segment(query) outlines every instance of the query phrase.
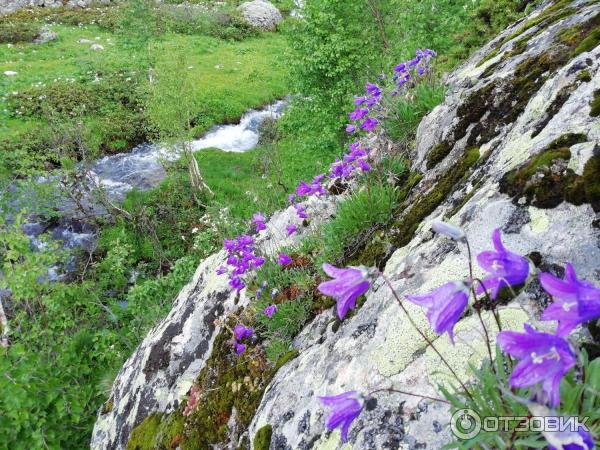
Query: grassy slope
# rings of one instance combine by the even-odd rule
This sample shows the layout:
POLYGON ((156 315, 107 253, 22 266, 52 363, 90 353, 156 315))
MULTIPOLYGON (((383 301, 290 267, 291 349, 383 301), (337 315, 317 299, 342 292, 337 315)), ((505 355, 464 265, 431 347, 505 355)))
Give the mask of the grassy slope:
MULTIPOLYGON (((284 80, 285 68, 280 57, 285 48, 284 38, 277 34, 268 34, 238 42, 228 42, 205 36, 189 36, 165 34, 151 48, 151 58, 170 58, 174 48, 182 49, 188 56, 195 88, 192 93, 198 105, 198 113, 202 115, 201 131, 217 123, 234 120, 249 108, 260 106, 287 93, 284 80)), ((40 83, 50 84, 57 80, 88 78, 93 77, 95 73, 106 73, 129 69, 135 56, 119 45, 119 37, 94 26, 79 27, 56 25, 51 28, 60 35, 57 41, 40 45, 32 44, 22 44, 11 47, 4 45, 0 47, 0 125, 0 133, 8 137, 43 125, 43 120, 12 118, 7 113, 7 96, 40 83), (92 51, 89 44, 79 44, 78 39, 94 40, 105 47, 104 51, 92 51), (7 70, 19 72, 15 77, 8 77, 2 74, 7 70)))

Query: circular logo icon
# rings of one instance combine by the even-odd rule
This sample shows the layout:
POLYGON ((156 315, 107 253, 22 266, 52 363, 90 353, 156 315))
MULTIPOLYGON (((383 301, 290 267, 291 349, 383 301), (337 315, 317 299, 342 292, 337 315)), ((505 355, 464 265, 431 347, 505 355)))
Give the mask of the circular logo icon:
POLYGON ((471 409, 459 409, 452 415, 450 425, 452 433, 458 438, 465 440, 475 437, 481 430, 482 425, 480 416, 476 412, 471 409))

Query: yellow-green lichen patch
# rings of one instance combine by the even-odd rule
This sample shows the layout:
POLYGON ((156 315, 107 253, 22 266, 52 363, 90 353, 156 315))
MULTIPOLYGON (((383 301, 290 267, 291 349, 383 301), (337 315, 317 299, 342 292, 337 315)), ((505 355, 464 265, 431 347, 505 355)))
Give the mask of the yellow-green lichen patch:
POLYGON ((531 136, 532 138, 538 135, 561 109, 577 86, 574 84, 563 87, 557 94, 554 99, 546 110, 544 118, 537 124, 533 131, 531 136))
POLYGON ((577 56, 582 53, 594 49, 600 42, 600 14, 595 14, 590 20, 562 30, 558 33, 557 38, 560 42, 565 44, 572 48, 571 55, 572 58, 577 56))
MULTIPOLYGON (((410 323, 405 316, 404 312, 399 307, 393 309, 394 318, 386 326, 386 334, 383 343, 374 351, 372 356, 378 371, 381 375, 388 376, 392 376, 404 370, 415 358, 416 354, 424 349, 427 344, 420 334, 410 323)), ((433 339, 435 335, 431 329, 422 308, 407 301, 404 301, 404 305, 420 330, 426 334, 429 338, 433 339)))
POLYGON ((529 207, 529 212, 531 220, 529 226, 533 233, 538 234, 545 232, 548 228, 550 222, 548 216, 545 211, 534 207, 529 207))
POLYGON ((184 425, 184 419, 181 414, 175 413, 171 415, 157 414, 150 415, 146 419, 133 429, 127 444, 127 450, 163 450, 172 449, 176 447, 182 438, 184 425))
POLYGON ((272 425, 265 425, 256 432, 253 442, 253 450, 269 450, 272 436, 272 425))
POLYGON ((341 439, 341 433, 339 429, 335 429, 335 430, 328 434, 322 436, 320 440, 316 442, 314 446, 314 450, 351 450, 352 446, 347 443, 340 447, 341 439))
MULTIPOLYGON (((477 315, 471 315, 458 323, 455 328, 455 345, 451 343, 447 335, 440 336, 434 343, 437 350, 443 355, 445 360, 458 376, 463 383, 473 376, 470 366, 480 367, 482 362, 490 356, 485 341, 485 333, 477 315)), ((434 350, 427 348, 425 355, 426 356, 427 374, 432 385, 437 386, 441 385, 447 387, 458 384, 456 379, 434 350)), ((519 307, 508 307, 499 311, 501 325, 503 330, 522 330, 524 323, 529 320, 528 314, 519 307)), ((490 311, 482 311, 482 318, 488 331, 493 356, 495 356, 495 339, 499 330, 493 315, 490 311)))

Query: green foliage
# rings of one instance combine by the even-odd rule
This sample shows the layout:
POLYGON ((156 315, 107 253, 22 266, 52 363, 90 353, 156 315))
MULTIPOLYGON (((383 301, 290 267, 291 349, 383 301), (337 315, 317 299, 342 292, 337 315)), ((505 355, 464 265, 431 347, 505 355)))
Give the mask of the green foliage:
POLYGON ((3 21, 0 24, 0 44, 4 44, 9 43, 13 44, 17 43, 32 42, 39 34, 39 25, 34 23, 3 21))
POLYGON ((390 116, 385 122, 384 126, 392 139, 403 142, 412 139, 422 118, 443 101, 445 94, 445 90, 444 86, 434 81, 419 84, 410 92, 410 96, 399 99, 394 105, 395 109, 391 112, 390 116))
POLYGON ((269 450, 271 441, 272 433, 272 425, 265 425, 257 431, 253 443, 253 448, 256 450, 269 450))
MULTIPOLYGON (((469 387, 470 397, 459 389, 440 387, 443 394, 452 403, 452 413, 462 409, 470 409, 479 415, 482 421, 487 417, 529 417, 533 414, 528 407, 532 393, 530 389, 522 389, 510 390, 508 380, 514 363, 496 347, 496 357, 493 363, 485 362, 481 368, 472 367, 476 383, 469 387)), ((590 418, 586 424, 591 429, 592 433, 597 435, 600 430, 600 359, 589 361, 584 351, 579 357, 579 364, 582 368, 581 377, 575 375, 573 370, 561 381, 561 405, 555 410, 559 414, 566 417, 576 416, 590 418)), ((476 436, 467 440, 456 440, 447 447, 461 449, 510 448, 517 450, 525 450, 531 448, 545 448, 547 444, 539 432, 530 431, 526 432, 521 431, 515 432, 515 428, 519 426, 519 421, 510 421, 507 429, 490 432, 483 430, 476 436)))
POLYGON ((386 224, 391 220, 394 209, 397 205, 398 191, 395 187, 384 184, 374 183, 353 194, 338 206, 336 217, 324 226, 322 231, 323 241, 323 251, 319 258, 323 261, 337 261, 350 257, 373 232, 381 226, 386 224))

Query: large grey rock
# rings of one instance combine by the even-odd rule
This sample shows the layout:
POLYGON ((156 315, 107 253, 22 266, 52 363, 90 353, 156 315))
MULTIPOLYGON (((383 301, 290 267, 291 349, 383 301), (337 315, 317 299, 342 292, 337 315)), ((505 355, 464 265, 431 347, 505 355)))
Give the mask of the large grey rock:
MULTIPOLYGON (((218 320, 248 304, 244 289, 238 296, 229 289, 227 277, 216 275, 216 269, 225 264, 227 254, 223 251, 206 258, 198 268, 193 279, 179 294, 169 315, 149 333, 120 371, 113 385, 107 407, 100 414, 94 428, 91 443, 91 449, 124 449, 131 430, 145 418, 156 412, 171 412, 189 390, 210 354, 214 340, 222 328, 218 320)), ((292 206, 273 215, 267 224, 267 230, 256 237, 257 247, 262 254, 273 257, 281 247, 292 247, 298 244, 301 238, 312 232, 335 212, 335 199, 313 199, 307 205, 307 210, 313 219, 307 227, 300 226, 297 233, 285 237, 275 231, 285 229, 285 224, 297 222, 296 213, 292 206)))
POLYGON ((266 31, 271 31, 275 30, 277 26, 283 19, 283 18, 280 12, 273 4, 266 0, 252 0, 254 1, 246 2, 239 6, 242 15, 247 22, 256 27, 266 31))
POLYGON ((42 27, 40 30, 38 37, 34 40, 34 43, 41 44, 57 40, 58 38, 58 34, 47 27, 42 27))
MULTIPOLYGON (((452 169, 468 147, 479 146, 482 157, 474 169, 420 225, 413 239, 393 254, 384 270, 400 296, 428 291, 448 281, 464 278, 467 273, 466 248, 430 232, 431 221, 444 216, 467 232, 474 254, 491 247, 490 236, 495 228, 503 229, 505 246, 522 255, 540 252, 545 267, 556 267, 572 261, 582 277, 597 283, 600 278, 600 231, 597 225, 598 215, 589 204, 577 206, 564 202, 549 210, 528 206, 500 192, 499 183, 504 175, 540 152, 556 139, 570 133, 584 133, 587 137, 585 142, 572 146, 568 166, 580 175, 587 160, 600 151, 600 120, 590 116, 590 102, 600 85, 600 46, 580 55, 553 71, 541 74, 539 88, 528 92, 525 99, 516 98, 511 81, 518 66, 551 49, 558 31, 588 20, 600 11, 600 5, 577 0, 577 12, 541 31, 533 27, 524 53, 506 56, 520 36, 506 42, 495 57, 479 65, 496 45, 523 24, 513 26, 478 53, 449 77, 449 96, 419 126, 412 168, 424 172, 424 178, 411 197, 414 202, 437 187, 437 181, 452 169), (461 120, 459 110, 492 83, 497 87, 487 100, 507 101, 510 106, 523 101, 522 109, 513 122, 494 121, 488 114, 491 107, 466 127, 468 133, 454 140, 454 129, 461 120), (450 143, 450 152, 436 167, 427 169, 427 159, 433 148, 445 141, 450 143), (565 92, 569 95, 551 118, 546 116, 558 95, 565 92), (588 70, 591 81, 581 81, 577 76, 583 70, 588 70), (483 139, 488 127, 498 126, 491 138, 483 139)), ((350 429, 348 444, 342 445, 338 431, 329 434, 324 426, 325 412, 316 397, 352 390, 366 393, 381 387, 391 387, 427 396, 440 397, 438 386, 447 382, 449 374, 435 354, 409 324, 388 289, 379 282, 373 286, 360 310, 340 325, 331 323, 331 311, 316 318, 295 341, 301 355, 281 368, 267 389, 250 427, 250 439, 262 427, 269 424, 273 427, 272 449, 321 449, 440 448, 451 439, 446 405, 401 394, 378 394, 377 407, 364 412, 350 429)), ((478 363, 486 355, 479 323, 469 316, 457 325, 457 346, 451 347, 446 336, 429 335, 462 379, 468 380, 468 363, 478 363)), ((539 285, 533 281, 502 313, 504 328, 521 329, 524 320, 548 330, 553 324, 537 320, 544 305, 539 285)), ((430 330, 421 309, 409 303, 405 305, 423 330, 430 330)))

